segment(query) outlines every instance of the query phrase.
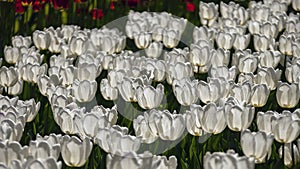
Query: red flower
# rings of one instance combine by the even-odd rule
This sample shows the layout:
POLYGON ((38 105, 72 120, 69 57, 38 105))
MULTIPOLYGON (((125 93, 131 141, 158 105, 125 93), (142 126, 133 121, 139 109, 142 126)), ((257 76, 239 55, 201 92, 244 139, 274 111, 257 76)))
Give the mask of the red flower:
POLYGON ((95 19, 100 20, 101 20, 101 19, 104 15, 103 10, 101 9, 97 9, 95 8, 91 10, 91 13, 93 20, 97 20, 95 19))
POLYGON ((86 0, 74 0, 75 3, 82 3, 88 1, 86 0))
POLYGON ((41 8, 42 10, 43 5, 41 4, 43 3, 38 0, 35 0, 32 6, 33 6, 33 7, 34 12, 38 12, 41 8))
POLYGON ((22 6, 27 6, 32 4, 34 0, 22 0, 21 2, 22 6))
POLYGON ((195 4, 191 2, 186 2, 186 10, 190 12, 194 12, 195 10, 195 4))
POLYGON ((115 8, 115 2, 112 1, 110 4, 110 10, 114 10, 115 8))
POLYGON ((20 14, 24 13, 24 8, 21 1, 19 0, 17 0, 15 3, 15 11, 18 13, 22 13, 20 14))
POLYGON ((61 9, 62 8, 67 9, 68 7, 68 0, 52 0, 53 5, 55 9, 61 9))

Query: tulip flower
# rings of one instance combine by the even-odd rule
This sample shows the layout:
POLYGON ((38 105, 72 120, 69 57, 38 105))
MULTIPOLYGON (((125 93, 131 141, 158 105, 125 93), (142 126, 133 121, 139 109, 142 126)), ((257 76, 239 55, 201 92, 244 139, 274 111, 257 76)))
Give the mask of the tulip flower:
POLYGON ((199 12, 200 20, 202 25, 206 25, 210 27, 215 24, 215 23, 217 19, 219 14, 218 11, 218 5, 217 5, 213 3, 208 3, 200 2, 199 7, 199 12))
POLYGON ((30 122, 33 121, 40 109, 40 102, 37 102, 37 104, 33 98, 32 99, 24 101, 25 102, 20 102, 20 101, 18 102, 16 107, 18 108, 19 107, 26 108, 26 112, 23 113, 26 114, 26 122, 30 122))
POLYGON ((159 137, 163 140, 175 141, 176 140, 183 136, 185 129, 185 123, 184 116, 181 114, 176 114, 176 112, 175 111, 172 115, 168 110, 163 110, 163 111, 152 109, 149 113, 149 124, 150 128, 153 133, 157 133, 159 137))
MULTIPOLYGON (((189 59, 193 66, 197 68, 195 72, 195 69, 194 72, 198 73, 198 71, 204 69, 205 69, 207 72, 211 65, 210 59, 211 60, 212 51, 210 47, 208 46, 202 47, 195 45, 192 44, 191 46, 191 50, 189 54, 189 59)), ((204 72, 199 72, 199 73, 203 73, 204 72)))
POLYGON ((64 161, 68 166, 75 167, 80 167, 84 165, 90 154, 92 150, 93 144, 88 138, 81 140, 78 138, 74 136, 70 137, 69 135, 67 135, 63 136, 62 140, 61 154, 64 161))
POLYGON ((45 141, 49 144, 51 145, 49 146, 60 145, 61 145, 61 140, 62 136, 61 134, 57 134, 51 133, 50 135, 46 135, 43 137, 38 133, 36 137, 36 142, 41 142, 45 141))
POLYGON ((207 27, 205 26, 201 26, 203 27, 195 27, 193 31, 193 42, 196 43, 200 40, 203 40, 208 41, 212 39, 214 39, 215 34, 215 30, 207 27))
POLYGON ((235 98, 238 102, 243 103, 241 102, 250 103, 251 89, 252 85, 248 82, 246 80, 246 82, 239 84, 239 83, 237 84, 233 84, 231 88, 230 93, 229 95, 235 98))
POLYGON ((95 96, 97 89, 97 82, 95 81, 91 81, 85 80, 81 81, 75 80, 72 87, 73 87, 73 89, 74 95, 77 101, 82 102, 90 102, 95 96))
POLYGON ((12 39, 12 43, 13 47, 17 47, 18 48, 23 46, 28 48, 30 47, 32 42, 31 41, 31 37, 29 36, 25 37, 21 36, 13 36, 12 39))
POLYGON ((279 113, 278 113, 274 111, 268 111, 266 112, 258 112, 256 119, 256 122, 258 130, 261 131, 265 132, 267 134, 272 134, 272 120, 273 118, 277 118, 278 115, 279 117, 279 113))
POLYGON ((196 80, 191 81, 189 78, 184 78, 180 80, 174 80, 172 85, 174 94, 178 102, 182 105, 187 106, 192 104, 196 102, 198 98, 197 95, 197 85, 198 81, 196 80))
POLYGON ((281 146, 278 151, 279 153, 280 158, 284 157, 284 165, 290 167, 292 167, 294 163, 296 165, 300 160, 299 143, 299 138, 298 140, 298 146, 292 143, 288 143, 283 145, 285 146, 281 146), (282 150, 284 147, 284 154, 282 154, 282 150))
POLYGON ((252 87, 251 92, 251 96, 250 101, 251 105, 255 107, 263 107, 267 102, 270 92, 270 90, 267 85, 263 84, 257 84, 253 86, 252 87))
POLYGON ((285 55, 289 55, 289 56, 293 54, 292 48, 292 44, 295 40, 293 36, 289 36, 284 34, 280 36, 279 41, 279 49, 281 53, 285 55))
POLYGON ((177 63, 173 65, 174 64, 167 65, 169 66, 167 71, 167 75, 166 78, 168 83, 171 84, 172 84, 174 79, 180 80, 186 77, 191 77, 193 76, 193 72, 191 64, 188 61, 187 63, 177 62, 177 63))
POLYGON ((146 112, 144 112, 144 116, 140 115, 135 119, 133 121, 133 126, 135 133, 135 134, 137 137, 141 137, 141 142, 144 143, 150 144, 154 142, 158 139, 159 135, 158 134, 153 132, 150 127, 149 124, 150 120, 149 118, 149 114, 146 112))
POLYGON ((6 140, 15 141, 20 141, 23 133, 24 127, 25 127, 23 123, 19 121, 20 122, 15 122, 12 120, 7 118, 5 119, 1 119, 0 124, 0 139, 3 140, 8 139, 6 140))
POLYGON ((18 73, 16 68, 12 67, 7 68, 6 66, 2 66, 0 69, 0 84, 1 86, 10 87, 14 86, 18 81, 18 73))
POLYGON ((231 51, 220 48, 218 48, 218 49, 214 51, 216 52, 212 52, 211 59, 211 63, 212 67, 224 66, 228 66, 230 59, 230 52, 231 51))
POLYGON ((23 91, 23 80, 18 80, 16 84, 12 86, 7 88, 7 92, 10 96, 11 95, 15 96, 21 94, 23 91))
POLYGON ((300 2, 296 0, 292 0, 292 6, 295 11, 300 11, 300 2))
POLYGON ((211 67, 211 68, 208 73, 209 75, 209 77, 214 78, 219 78, 223 77, 229 81, 235 81, 236 77, 238 73, 237 67, 233 66, 230 68, 229 68, 226 66, 220 66, 218 67, 211 67))
POLYGON ((287 63, 287 66, 285 70, 285 76, 288 82, 291 83, 297 83, 299 79, 298 79, 300 75, 300 63, 290 64, 292 63, 287 63))
POLYGON ((201 125, 203 130, 208 133, 214 134, 218 134, 222 132, 226 127, 226 122, 224 106, 218 107, 215 103, 211 102, 206 105, 207 106, 201 107, 197 107, 197 111, 200 122, 201 125))
POLYGON ((140 49, 144 49, 148 47, 150 45, 151 41, 151 35, 148 33, 141 33, 137 35, 134 35, 134 41, 136 46, 140 49))
POLYGON ((284 83, 280 81, 279 80, 277 89, 276 94, 277 103, 281 106, 279 107, 288 108, 292 108, 296 106, 298 104, 299 100, 299 89, 297 84, 293 83, 289 85, 288 83, 284 83))
POLYGON ((203 103, 216 102, 220 99, 222 98, 226 98, 228 96, 230 88, 230 85, 228 81, 224 78, 210 78, 209 77, 208 82, 203 81, 199 81, 198 86, 198 94, 200 99, 203 103))
POLYGON ((72 54, 76 55, 80 55, 84 53, 85 52, 84 45, 87 40, 86 37, 80 37, 72 36, 72 38, 70 40, 69 45, 69 49, 72 54))
POLYGON ((45 74, 46 74, 47 68, 48 67, 47 64, 39 65, 37 63, 33 64, 29 63, 29 64, 24 65, 20 68, 19 73, 20 76, 22 80, 29 82, 36 83, 38 82, 39 77, 45 74))
POLYGON ((236 38, 234 34, 232 34, 222 31, 221 31, 217 33, 216 36, 216 42, 219 48, 224 48, 222 49, 230 50, 232 47, 234 43, 235 39, 236 38))
POLYGON ((108 127, 104 128, 98 128, 98 132, 94 138, 94 142, 98 145, 105 151, 109 153, 116 154, 118 151, 126 153, 133 151, 135 151, 135 152, 140 148, 141 140, 140 138, 133 136, 127 134, 128 130, 127 128, 123 129, 118 126, 113 126, 109 128, 108 127))
POLYGON ((240 168, 247 169, 254 169, 255 167, 254 159, 251 157, 247 157, 243 156, 243 157, 238 156, 238 154, 233 151, 235 150, 227 150, 227 152, 226 153, 222 152, 215 152, 211 154, 210 152, 207 152, 204 157, 203 160, 204 165, 204 169, 217 169, 221 168, 240 169, 240 168))
POLYGON ((267 37, 272 38, 276 38, 278 34, 278 31, 277 24, 269 22, 263 22, 260 26, 260 32, 261 34, 266 36, 267 37))
POLYGON ((241 134, 241 146, 244 154, 248 157, 254 157, 255 159, 255 163, 264 163, 266 159, 270 158, 271 148, 273 141, 274 136, 270 134, 265 134, 267 133, 259 131, 257 132, 251 132, 250 130, 246 129, 241 134))
POLYGON ((300 132, 300 119, 296 119, 291 112, 287 111, 283 111, 282 113, 277 116, 273 116, 275 117, 271 119, 272 127, 272 132, 274 135, 275 140, 281 143, 290 143, 295 140, 299 136, 300 132))
POLYGON ((280 80, 281 74, 281 70, 277 69, 275 71, 273 67, 268 67, 270 68, 258 68, 257 75, 255 76, 255 80, 256 84, 266 84, 270 89, 271 90, 275 90, 277 86, 278 81, 280 80))
POLYGON ((241 131, 247 129, 251 124, 255 114, 255 110, 253 106, 248 105, 244 102, 245 103, 239 103, 236 99, 231 97, 231 98, 228 99, 225 104, 225 112, 227 124, 229 128, 230 129, 234 131, 241 131))
POLYGON ((198 113, 198 109, 201 109, 200 105, 198 105, 192 104, 190 107, 190 111, 186 111, 186 125, 187 131, 191 134, 195 136, 204 136, 206 134, 203 130, 201 126, 199 117, 198 113))
POLYGON ((33 42, 35 46, 39 49, 43 50, 48 49, 48 48, 50 44, 50 34, 48 32, 44 31, 42 31, 36 30, 37 31, 33 32, 32 38, 33 36, 33 42))
POLYGON ((163 47, 162 43, 158 42, 152 42, 145 50, 146 55, 151 58, 157 58, 161 55, 163 47))
POLYGON ((157 108, 161 103, 163 99, 164 93, 164 87, 162 84, 158 84, 156 88, 156 89, 152 86, 151 85, 143 86, 138 86, 136 90, 136 96, 139 106, 143 108, 144 109, 150 109, 157 108))
POLYGON ((180 38, 181 40, 180 33, 178 30, 164 30, 163 35, 163 43, 165 47, 170 48, 175 48, 179 43, 180 38))
MULTIPOLYGON (((12 168, 16 167, 16 163, 21 163, 25 162, 25 161, 28 156, 28 146, 21 146, 21 144, 19 142, 15 141, 2 140, 1 142, 0 140, 0 147, 1 147, 0 151, 2 155, 0 157, 0 162, 9 168, 11 166, 12 168)), ((19 168, 21 169, 21 167, 19 168)))
POLYGON ((248 28, 249 32, 253 35, 260 34, 260 30, 261 26, 260 25, 261 23, 259 21, 251 20, 249 21, 248 22, 248 28))
POLYGON ((61 149, 60 148, 60 144, 51 145, 46 141, 33 141, 31 140, 29 144, 29 155, 30 155, 36 159, 38 158, 45 159, 49 157, 51 157, 55 159, 56 160, 58 160, 60 153, 61 149))
POLYGON ((61 84, 64 86, 68 86, 74 83, 74 82, 77 72, 78 69, 72 65, 69 66, 60 68, 59 73, 60 78, 61 76, 61 84))
POLYGON ((237 50, 243 50, 247 48, 250 42, 250 34, 245 34, 247 35, 236 35, 233 45, 233 47, 237 50))
POLYGON ((95 63, 90 64, 86 63, 81 63, 83 64, 78 65, 77 72, 76 71, 77 75, 76 78, 80 81, 86 80, 91 81, 95 80, 97 76, 97 75, 101 74, 98 72, 101 72, 101 69, 94 64, 95 63))
POLYGON ((251 20, 259 21, 259 22, 263 21, 267 21, 269 16, 271 15, 271 12, 269 7, 265 5, 252 5, 254 6, 250 8, 251 10, 250 14, 251 20))
POLYGON ((166 76, 166 66, 165 61, 161 60, 156 60, 152 59, 154 60, 149 60, 147 61, 145 67, 147 71, 148 69, 151 73, 151 77, 153 77, 153 80, 159 82, 161 82, 165 80, 166 76))
POLYGON ((274 41, 275 40, 271 38, 264 35, 259 34, 255 34, 253 38, 254 44, 254 49, 257 51, 265 51, 270 48, 273 49, 271 48, 274 41))
POLYGON ((4 58, 6 62, 12 64, 16 64, 17 62, 20 58, 20 49, 16 47, 6 46, 4 48, 4 58))
POLYGON ((275 69, 279 63, 280 61, 281 56, 282 54, 278 51, 264 51, 258 54, 259 62, 259 66, 262 67, 273 67, 275 69))
POLYGON ((100 85, 100 90, 103 97, 107 100, 116 100, 118 97, 118 89, 116 87, 112 87, 108 81, 107 79, 102 79, 100 85))

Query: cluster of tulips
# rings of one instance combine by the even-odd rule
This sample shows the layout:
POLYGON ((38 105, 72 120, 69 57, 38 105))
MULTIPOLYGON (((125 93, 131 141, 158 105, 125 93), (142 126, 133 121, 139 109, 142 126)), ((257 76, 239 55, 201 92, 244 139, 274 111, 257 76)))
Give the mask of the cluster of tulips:
POLYGON ((296 11, 300 11, 300 1, 266 0, 262 2, 250 2, 248 10, 234 2, 217 4, 200 2, 199 13, 202 26, 187 30, 190 25, 186 19, 175 17, 166 12, 156 13, 130 11, 122 30, 106 27, 91 29, 83 29, 74 25, 65 25, 55 28, 51 27, 35 31, 31 37, 16 36, 12 37, 12 46, 6 46, 4 50, 5 63, 9 65, 0 67, 0 83, 2 95, 0 95, 0 153, 0 168, 33 168, 54 169, 62 167, 62 162, 57 160, 61 156, 65 164, 72 167, 83 166, 90 155, 94 144, 101 147, 107 154, 106 167, 110 169, 128 168, 160 168, 172 169, 178 166, 176 156, 160 156, 155 153, 165 151, 163 143, 172 144, 180 141, 188 134, 198 137, 200 142, 204 142, 212 136, 222 133, 227 126, 231 131, 240 133, 240 144, 243 156, 230 149, 225 152, 206 152, 202 162, 205 169, 229 168, 255 169, 255 164, 264 163, 270 158, 274 142, 282 144, 278 151, 286 166, 292 166, 300 162, 300 111, 299 107, 300 89, 300 13, 287 12, 290 5, 296 11), (40 93, 47 98, 55 121, 63 133, 44 136, 37 135, 35 140, 31 140, 28 146, 19 144, 27 121, 31 122, 40 112, 40 102, 36 102, 33 98, 29 100, 21 100, 17 97, 24 91, 24 83, 36 84, 40 93), (179 112, 168 110, 171 104, 165 100, 170 88, 181 108, 179 112), (134 133, 126 127, 116 124, 119 116, 131 117, 134 133), (275 96, 272 104, 277 104, 282 111, 270 110, 265 112, 260 109, 266 105, 272 92, 275 96), (105 99, 114 103, 114 107, 106 107, 96 102, 96 95, 100 95, 105 99), (131 41, 138 52, 126 49, 131 41), (139 112, 121 106, 134 104, 134 109, 143 110, 139 112), (108 72, 106 76, 97 81, 104 71, 108 72), (254 123, 256 127, 255 132, 249 129, 254 123), (146 148, 151 145, 154 150, 146 148), (185 46, 181 48, 183 42, 185 46))

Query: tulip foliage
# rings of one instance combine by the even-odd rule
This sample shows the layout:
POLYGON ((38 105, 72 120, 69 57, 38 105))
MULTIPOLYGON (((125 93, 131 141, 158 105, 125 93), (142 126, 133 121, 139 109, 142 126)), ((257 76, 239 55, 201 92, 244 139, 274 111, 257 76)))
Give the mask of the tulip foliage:
POLYGON ((245 7, 234 2, 216 4, 203 2, 199 3, 199 25, 192 25, 187 19, 174 16, 166 12, 136 12, 131 10, 127 16, 102 27, 90 29, 74 25, 63 25, 59 27, 50 27, 34 31, 31 36, 14 35, 10 45, 5 46, 0 63, 0 168, 27 169, 31 168, 54 169, 79 167, 83 168, 134 169, 153 169, 198 168, 211 169, 228 168, 232 169, 277 168, 299 168, 300 164, 300 52, 299 48, 300 38, 300 5, 298 0, 265 0, 261 2, 251 2, 245 7))

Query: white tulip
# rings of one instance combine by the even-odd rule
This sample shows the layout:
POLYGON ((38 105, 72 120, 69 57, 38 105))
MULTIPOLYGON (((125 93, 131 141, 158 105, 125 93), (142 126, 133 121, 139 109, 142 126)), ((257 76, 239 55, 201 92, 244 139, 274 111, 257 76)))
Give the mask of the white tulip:
POLYGON ((97 82, 95 81, 90 81, 86 80, 80 81, 75 80, 72 87, 73 88, 74 96, 75 97, 77 101, 82 102, 90 102, 95 96, 97 89, 97 82))
POLYGON ((33 36, 33 42, 35 46, 39 49, 44 50, 48 49, 48 48, 50 44, 50 34, 48 32, 36 30, 37 31, 33 32, 32 38, 33 36))
POLYGON ((263 107, 267 102, 270 92, 270 90, 267 85, 263 84, 257 84, 253 86, 252 87, 251 92, 251 96, 250 101, 252 106, 257 107, 263 107))
POLYGON ((159 137, 163 140, 167 140, 174 141, 178 139, 183 136, 185 129, 185 124, 184 115, 175 113, 171 114, 168 110, 163 110, 163 111, 152 109, 149 113, 149 124, 150 128, 153 133, 157 133, 159 137))
POLYGON ((270 134, 266 134, 266 133, 261 131, 255 132, 251 132, 249 129, 245 130, 241 133, 241 146, 244 153, 247 157, 254 157, 255 159, 255 163, 261 163, 266 162, 264 161, 270 157, 270 155, 269 155, 271 152, 271 148, 273 141, 274 136, 270 134))
POLYGON ((151 109, 159 107, 163 99, 164 93, 164 87, 162 84, 158 84, 156 88, 156 89, 152 86, 151 85, 143 86, 138 86, 136 90, 136 96, 139 106, 144 109, 151 109))
POLYGON ((6 87, 11 87, 15 85, 18 81, 18 78, 19 76, 16 68, 12 67, 7 68, 6 66, 2 66, 0 69, 0 85, 6 87))
POLYGON ((86 138, 82 140, 74 136, 70 137, 69 135, 66 135, 62 137, 63 142, 62 140, 61 154, 64 161, 68 166, 75 167, 80 167, 84 165, 89 156, 91 152, 93 147, 93 143, 88 139, 86 138))
POLYGON ((161 42, 152 42, 145 50, 146 55, 151 58, 156 58, 160 57, 161 53, 162 53, 163 45, 161 42))
POLYGON ((191 81, 189 78, 184 78, 180 80, 174 80, 172 85, 174 94, 177 100, 181 105, 186 106, 193 104, 197 101, 198 98, 197 93, 197 87, 198 81, 196 80, 191 81))
POLYGON ((288 108, 292 108, 296 106, 298 104, 299 100, 299 90, 298 85, 294 83, 290 84, 279 81, 278 83, 277 92, 276 90, 276 95, 277 103, 281 106, 279 107, 288 108))

